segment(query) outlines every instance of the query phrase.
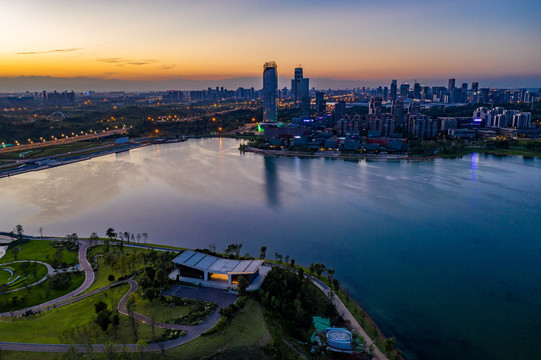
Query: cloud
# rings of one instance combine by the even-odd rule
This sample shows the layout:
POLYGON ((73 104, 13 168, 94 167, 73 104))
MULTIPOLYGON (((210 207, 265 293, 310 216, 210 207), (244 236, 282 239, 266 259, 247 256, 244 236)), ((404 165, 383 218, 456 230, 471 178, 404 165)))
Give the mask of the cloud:
POLYGON ((172 65, 161 65, 159 68, 159 70, 168 70, 173 68, 177 65, 174 64, 170 64, 172 65))
POLYGON ((153 59, 139 60, 127 59, 115 57, 111 58, 98 58, 97 61, 113 64, 115 64, 118 66, 123 66, 128 65, 139 66, 146 65, 158 62, 158 61, 153 59))
POLYGON ((30 55, 45 54, 63 52, 70 52, 82 50, 82 48, 70 48, 68 49, 59 49, 43 51, 22 52, 18 52, 15 54, 20 55, 30 55))

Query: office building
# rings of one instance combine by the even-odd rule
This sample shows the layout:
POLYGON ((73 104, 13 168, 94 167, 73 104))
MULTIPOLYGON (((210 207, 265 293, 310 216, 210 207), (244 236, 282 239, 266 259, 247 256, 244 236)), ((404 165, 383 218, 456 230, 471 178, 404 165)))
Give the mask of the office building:
POLYGON ((414 83, 413 96, 414 99, 420 99, 421 97, 421 86, 418 82, 414 83))
POLYGON ((371 99, 370 97, 369 108, 369 114, 372 115, 378 116, 382 114, 382 98, 380 97, 372 97, 371 99))
POLYGON ((296 108, 301 108, 303 116, 309 116, 310 112, 309 82, 309 79, 303 77, 303 68, 299 67, 294 70, 294 77, 291 81, 291 87, 292 97, 296 108))
POLYGON ((344 117, 346 113, 346 103, 343 101, 338 101, 335 105, 334 117, 334 121, 336 125, 337 121, 343 118, 345 118, 344 117))
POLYGON ((316 106, 318 114, 319 115, 326 113, 326 102, 324 98, 324 92, 322 91, 316 91, 316 106))
POLYGON ((390 99, 391 101, 395 101, 397 96, 397 80, 392 80, 390 88, 390 99))
POLYGON ((278 93, 277 82, 277 64, 273 61, 264 64, 263 79, 263 122, 277 122, 277 97, 278 93))
POLYGON ((450 78, 452 79, 449 79, 448 84, 448 89, 446 89, 450 92, 451 92, 455 89, 455 85, 456 81, 454 78, 450 78))
POLYGON ((409 84, 405 83, 400 85, 400 96, 402 100, 406 99, 408 98, 409 88, 409 84))

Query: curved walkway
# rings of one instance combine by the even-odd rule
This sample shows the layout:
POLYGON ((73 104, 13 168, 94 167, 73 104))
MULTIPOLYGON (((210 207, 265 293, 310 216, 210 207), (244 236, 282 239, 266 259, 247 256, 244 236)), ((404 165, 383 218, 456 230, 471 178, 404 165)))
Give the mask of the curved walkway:
MULTIPOLYGON (((167 329, 178 330, 185 330, 187 334, 174 340, 149 344, 144 351, 160 351, 170 349, 179 346, 197 338, 203 333, 212 328, 220 318, 218 308, 204 321, 198 325, 184 325, 170 324, 154 321, 154 326, 167 329)), ((57 344, 24 343, 14 342, 0 342, 0 349, 5 350, 47 352, 66 352, 73 347, 77 348, 80 351, 88 351, 88 348, 79 345, 57 344)), ((130 289, 119 302, 118 311, 124 315, 129 316, 126 305, 129 295, 137 290, 138 286, 134 279, 129 279, 113 283, 107 286, 72 298, 61 304, 63 306, 78 301, 96 294, 119 284, 126 283, 130 284, 130 289)), ((115 345, 115 351, 139 351, 136 344, 127 344, 125 345, 115 345)), ((152 319, 133 311, 132 316, 137 320, 148 324, 152 324, 152 319)), ((94 352, 105 352, 105 345, 101 344, 94 344, 92 348, 94 352)))
POLYGON ((94 280, 95 276, 94 272, 86 257, 87 252, 90 242, 85 240, 80 240, 79 243, 78 257, 80 265, 85 273, 85 280, 79 288, 63 296, 35 306, 12 312, 0 313, 0 317, 5 316, 19 316, 24 314, 30 310, 33 312, 37 312, 41 310, 53 307, 57 304, 62 303, 69 299, 78 295, 85 291, 90 287, 94 280))
MULTIPOLYGON (((23 314, 29 310, 36 312, 40 310, 47 310, 52 308, 56 308, 56 305, 63 306, 76 302, 106 290, 114 286, 124 283, 128 283, 130 287, 129 291, 125 294, 119 303, 118 308, 119 312, 124 315, 129 316, 126 308, 126 304, 130 294, 136 291, 138 287, 137 282, 131 278, 126 280, 118 281, 101 288, 82 294, 86 290, 90 287, 94 279, 94 272, 86 257, 86 253, 90 243, 86 241, 81 241, 79 251, 79 261, 85 272, 85 281, 78 289, 66 295, 42 304, 9 313, 0 314, 0 316, 18 316, 23 314)), ((197 338, 203 333, 207 331, 213 327, 221 317, 217 308, 207 319, 200 324, 191 326, 185 325, 170 324, 154 321, 154 326, 167 329, 176 330, 186 330, 186 335, 173 340, 157 343, 150 343, 144 351, 160 351, 170 349, 179 346, 197 338)), ((57 344, 23 343, 15 342, 4 342, 0 341, 0 349, 4 350, 46 352, 66 352, 74 347, 83 352, 89 349, 79 345, 57 344)), ((125 345, 115 345, 115 351, 139 351, 136 344, 127 344, 125 345)), ((153 320, 145 315, 133 312, 132 316, 139 321, 152 324, 153 320)), ((92 345, 92 351, 97 352, 105 352, 105 345, 101 344, 92 345)))

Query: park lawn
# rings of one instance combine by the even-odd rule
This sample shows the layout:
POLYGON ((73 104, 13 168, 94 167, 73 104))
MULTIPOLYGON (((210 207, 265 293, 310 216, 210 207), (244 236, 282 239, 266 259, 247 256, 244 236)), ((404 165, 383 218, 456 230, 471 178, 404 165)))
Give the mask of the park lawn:
POLYGON ((32 352, 1 350, 1 360, 18 360, 22 359, 27 360, 57 360, 62 359, 62 355, 52 352, 53 353, 39 352, 32 352))
POLYGON ((75 290, 83 284, 86 275, 81 271, 80 273, 71 273, 71 280, 70 285, 64 289, 60 290, 49 289, 49 279, 40 284, 20 291, 0 295, 0 312, 4 312, 22 309, 33 306, 58 298, 75 290), (18 298, 14 303, 13 300, 14 297, 18 298))
MULTIPOLYGON (((224 329, 224 333, 217 331, 211 334, 200 337, 181 346, 167 351, 166 353, 170 358, 179 359, 197 359, 209 357, 214 354, 229 351, 238 348, 244 348, 261 347, 270 342, 271 337, 264 318, 262 309, 260 304, 254 300, 249 299, 246 304, 242 312, 236 313, 230 324, 224 329)), ((144 357, 150 360, 151 356, 144 357)))
POLYGON ((10 281, 14 280, 19 276, 21 277, 9 286, 9 290, 13 290, 24 286, 32 284, 38 281, 47 275, 48 271, 46 266, 42 264, 38 263, 27 262, 25 263, 17 263, 5 264, 0 266, 0 285, 6 284, 10 281), (2 270, 5 268, 10 268, 13 272, 13 277, 8 271, 2 270))
MULTIPOLYGON (((95 272, 95 279, 93 283, 90 287, 86 292, 101 288, 110 284, 112 282, 108 280, 109 275, 113 275, 116 281, 120 277, 128 274, 132 272, 130 269, 128 272, 123 272, 117 267, 113 268, 111 264, 106 264, 104 255, 97 258, 98 268, 95 272)), ((103 251, 103 246, 97 246, 92 248, 87 257, 89 262, 93 265, 93 256, 99 254, 103 251)), ((150 250, 139 248, 124 247, 123 254, 131 254, 150 250)), ((133 269, 138 270, 150 265, 138 260, 133 269)), ((111 246, 111 250, 115 247, 111 246)))
POLYGON ((158 321, 166 323, 171 319, 180 317, 189 313, 189 308, 186 306, 168 306, 162 303, 159 299, 155 299, 152 304, 149 300, 143 299, 137 292, 135 295, 135 312, 142 314, 151 318, 158 321))
MULTIPOLYGON (((77 302, 51 310, 32 318, 23 318, 15 320, 0 320, 0 341, 57 344, 63 343, 62 338, 65 331, 76 326, 80 327, 93 322, 96 316, 94 309, 94 304, 99 301, 104 301, 110 310, 112 304, 115 309, 121 298, 129 289, 128 284, 113 288, 77 302)), ((109 342, 114 343, 136 343, 128 317, 120 314, 120 323, 117 330, 117 336, 115 337, 111 328, 106 334, 98 327, 93 342, 100 344, 109 342)), ((150 326, 138 322, 138 334, 140 338, 150 339, 153 333, 150 326)), ((159 329, 155 331, 158 335, 163 330, 159 329)))
MULTIPOLYGON (((2 263, 9 262, 14 260, 36 260, 48 263, 52 262, 57 251, 51 244, 51 241, 45 240, 30 240, 29 242, 18 246, 20 249, 16 259, 13 249, 9 249, 6 254, 2 258, 2 263)), ((62 253, 62 258, 61 262, 65 262, 68 266, 72 266, 78 264, 78 253, 61 249, 62 253)))

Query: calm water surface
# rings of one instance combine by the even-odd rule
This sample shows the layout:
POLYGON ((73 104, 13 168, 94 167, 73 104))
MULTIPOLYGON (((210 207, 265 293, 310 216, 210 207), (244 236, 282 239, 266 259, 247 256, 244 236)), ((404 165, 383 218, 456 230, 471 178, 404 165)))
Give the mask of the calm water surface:
POLYGON ((214 243, 220 250, 232 242, 244 244, 242 251, 258 256, 260 246, 266 245, 269 258, 276 252, 290 256, 303 265, 318 261, 336 269, 336 276, 377 322, 387 336, 395 336, 408 359, 537 359, 541 358, 541 172, 541 159, 525 159, 521 157, 466 156, 461 159, 420 162, 353 162, 332 160, 264 157, 252 154, 239 154, 237 140, 206 139, 143 148, 44 171, 0 179, 0 229, 9 230, 21 223, 26 232, 37 235, 40 226, 46 234, 62 235, 75 232, 84 237, 95 231, 102 235, 109 226, 121 231, 148 232, 152 242, 189 247, 205 247, 214 243))

